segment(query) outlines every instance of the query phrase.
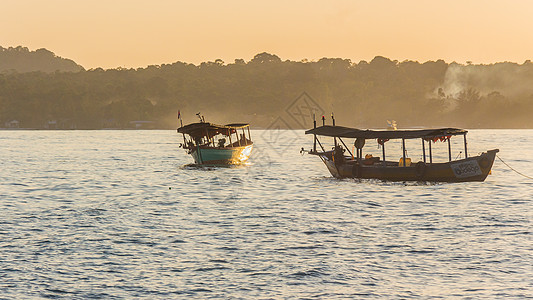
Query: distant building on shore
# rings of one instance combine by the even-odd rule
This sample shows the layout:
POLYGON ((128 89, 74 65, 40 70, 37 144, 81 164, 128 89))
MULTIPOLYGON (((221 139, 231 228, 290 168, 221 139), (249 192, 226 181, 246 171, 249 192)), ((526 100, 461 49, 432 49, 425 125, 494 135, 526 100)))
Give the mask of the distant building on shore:
POLYGON ((43 127, 44 127, 44 129, 52 130, 61 129, 77 129, 77 127, 76 123, 75 123, 69 119, 61 119, 59 120, 53 119, 49 120, 47 120, 43 127))
POLYGON ((20 128, 20 122, 17 120, 10 120, 12 121, 5 122, 5 127, 8 128, 20 128))
POLYGON ((156 124, 154 121, 144 121, 138 120, 140 121, 130 121, 130 126, 136 129, 154 129, 156 124))

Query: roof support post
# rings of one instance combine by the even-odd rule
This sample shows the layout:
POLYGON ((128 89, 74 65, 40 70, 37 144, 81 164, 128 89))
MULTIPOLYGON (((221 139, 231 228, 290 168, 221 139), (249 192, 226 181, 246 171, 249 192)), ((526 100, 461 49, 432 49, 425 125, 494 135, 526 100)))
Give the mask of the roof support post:
POLYGON ((402 138, 402 144, 403 160, 403 167, 406 167, 406 155, 405 144, 405 140, 406 139, 402 138))
MULTIPOLYGON (((316 152, 316 148, 317 138, 316 134, 313 134, 314 139, 313 148, 313 152, 317 153, 316 152)), ((316 123, 315 114, 313 114, 313 124, 315 130, 316 128, 316 123)))
POLYGON ((468 158, 467 143, 466 132, 464 135, 464 144, 465 158, 468 158))
POLYGON ((383 164, 384 168, 386 165, 385 150, 385 142, 383 142, 382 147, 383 164))
POLYGON ((187 140, 185 134, 186 133, 182 133, 184 142, 184 146, 188 145, 187 144, 187 140))
POLYGON ((210 142, 209 132, 207 128, 208 127, 205 128, 206 136, 207 144, 211 143, 210 142))
POLYGON ((450 163, 452 161, 451 146, 451 142, 450 140, 451 138, 446 139, 448 140, 448 147, 449 155, 449 159, 450 163))
POLYGON ((196 147, 197 147, 196 151, 197 149, 197 154, 199 158, 199 162, 200 164, 204 162, 203 159, 200 148, 200 145, 197 144, 196 147))
POLYGON ((423 137, 421 140, 422 140, 423 157, 424 164, 425 162, 426 164, 426 159, 425 144, 423 137))
POLYGON ((429 154, 430 164, 432 164, 432 146, 431 141, 428 141, 429 147, 429 154))

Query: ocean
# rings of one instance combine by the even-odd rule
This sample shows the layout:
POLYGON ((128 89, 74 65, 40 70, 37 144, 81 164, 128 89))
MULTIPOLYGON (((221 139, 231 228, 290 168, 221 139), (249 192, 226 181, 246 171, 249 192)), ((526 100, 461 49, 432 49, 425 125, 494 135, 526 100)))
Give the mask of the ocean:
MULTIPOLYGON (((382 182, 374 180, 334 179, 318 157, 300 153, 301 146, 309 150, 313 139, 300 130, 252 130, 254 152, 247 165, 229 168, 219 167, 200 168, 191 166, 192 158, 178 147, 182 137, 172 130, 124 131, 16 131, 0 131, 0 299, 138 299, 310 299, 427 298, 521 299, 533 296, 533 250, 531 221, 533 216, 533 180, 522 176, 510 169, 497 158, 491 174, 485 182, 455 183, 382 182)), ((501 150, 497 155, 513 168, 526 175, 533 176, 533 130, 471 130, 468 135, 470 156, 496 147, 501 150)), ((419 142, 407 145, 409 156, 418 161, 419 142)), ((400 158, 400 145, 390 144, 388 158, 400 158)), ((452 147, 454 157, 461 157, 462 137, 452 147)), ((447 157, 447 146, 442 142, 442 150, 442 159, 447 157)), ((381 152, 377 147, 367 146, 377 157, 381 152)))

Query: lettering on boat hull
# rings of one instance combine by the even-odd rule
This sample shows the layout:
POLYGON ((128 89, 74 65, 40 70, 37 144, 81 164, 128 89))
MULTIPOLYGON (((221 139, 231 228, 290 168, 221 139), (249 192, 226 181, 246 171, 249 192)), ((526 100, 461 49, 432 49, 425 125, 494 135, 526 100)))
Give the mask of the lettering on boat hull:
POLYGON ((482 172, 477 160, 471 160, 466 162, 451 164, 451 168, 456 178, 465 178, 477 176, 482 175, 482 172))

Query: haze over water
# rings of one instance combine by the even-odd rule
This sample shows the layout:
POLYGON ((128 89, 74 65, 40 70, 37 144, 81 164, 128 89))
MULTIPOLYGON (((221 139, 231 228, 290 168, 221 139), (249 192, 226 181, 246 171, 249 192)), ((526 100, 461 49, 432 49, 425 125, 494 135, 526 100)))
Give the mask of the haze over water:
MULTIPOLYGON (((436 297, 520 299, 533 295, 533 282, 531 230, 533 182, 518 175, 496 160, 492 173, 485 182, 451 184, 401 183, 333 179, 318 157, 298 154, 301 146, 309 149, 313 140, 301 131, 266 131, 252 130, 255 147, 249 166, 200 169, 188 166, 193 159, 177 146, 182 140, 174 131, 0 131, 0 211, 0 298, 109 299, 184 299, 235 298, 250 299, 295 298, 345 299, 356 298, 431 298, 436 297)), ((470 155, 494 148, 500 148, 499 156, 522 173, 532 176, 533 130, 473 130, 468 134, 470 155)), ((414 161, 418 161, 416 143, 409 152, 414 161)), ((392 145, 388 157, 399 157, 392 145)), ((458 144, 453 149, 455 158, 461 149, 458 144)))

